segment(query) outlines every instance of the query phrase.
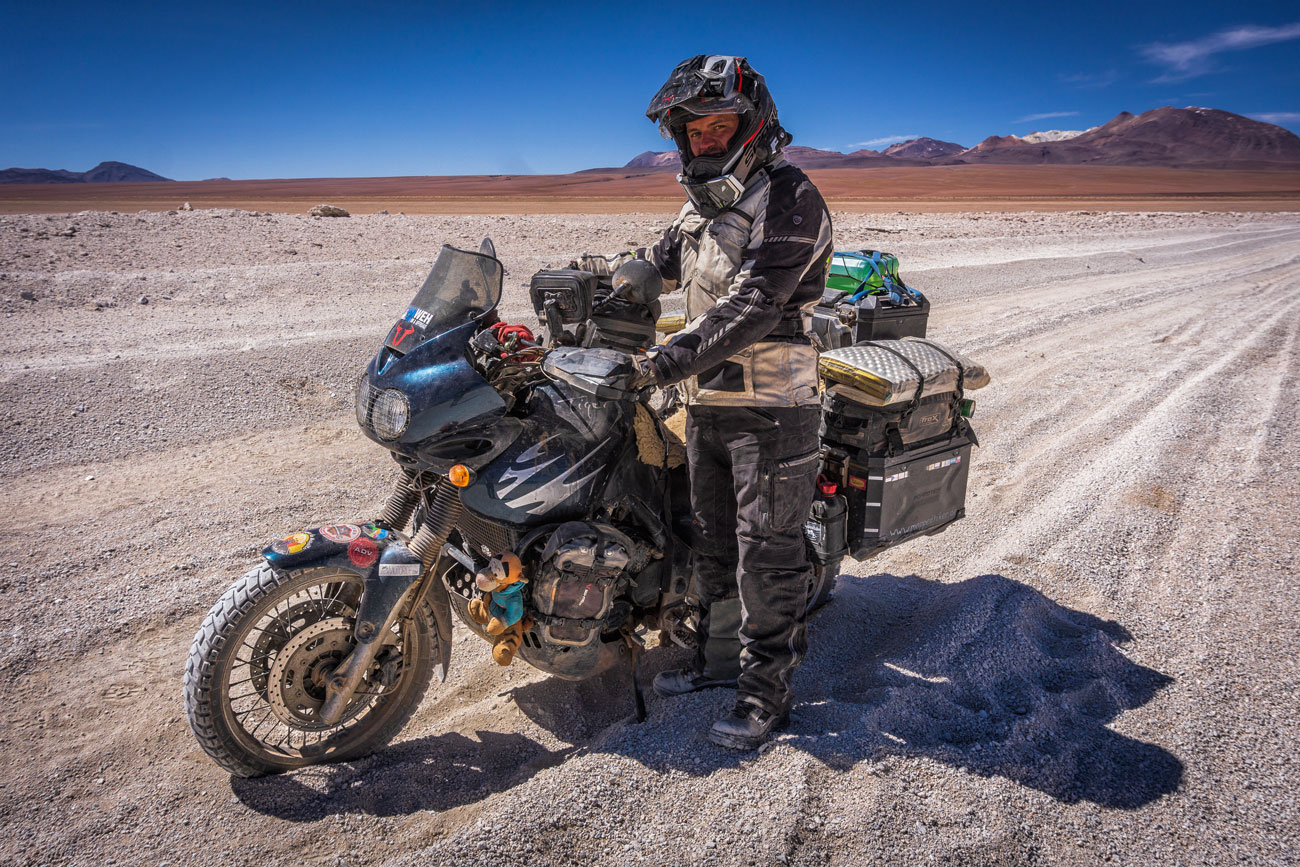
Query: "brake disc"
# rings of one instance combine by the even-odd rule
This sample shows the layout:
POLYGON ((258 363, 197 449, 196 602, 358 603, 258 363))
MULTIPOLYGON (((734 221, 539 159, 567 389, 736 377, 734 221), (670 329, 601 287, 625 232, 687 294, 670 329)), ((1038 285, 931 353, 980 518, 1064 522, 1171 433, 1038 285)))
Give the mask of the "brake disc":
POLYGON ((270 701, 267 690, 274 658, 278 656, 293 636, 293 625, 313 619, 321 616, 321 603, 315 600, 309 600, 293 606, 273 619, 261 633, 258 638, 249 664, 253 687, 262 699, 270 701))
MULTIPOLYGON (((327 697, 326 685, 334 670, 355 646, 352 621, 341 616, 317 621, 298 632, 283 646, 271 667, 266 698, 274 714, 281 722, 299 729, 324 729, 334 727, 320 720, 319 712, 327 697)), ((364 693, 357 693, 353 698, 344 714, 346 720, 368 698, 364 693)))

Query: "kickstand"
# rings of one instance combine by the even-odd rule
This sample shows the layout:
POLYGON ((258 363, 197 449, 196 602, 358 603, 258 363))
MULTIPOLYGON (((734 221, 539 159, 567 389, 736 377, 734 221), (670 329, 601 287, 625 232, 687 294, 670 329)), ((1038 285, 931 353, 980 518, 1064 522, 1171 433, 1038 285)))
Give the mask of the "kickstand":
POLYGON ((631 650, 629 668, 635 704, 635 719, 638 724, 646 722, 647 713, 644 695, 638 675, 640 659, 644 652, 644 647, 637 641, 631 639, 628 643, 631 650))

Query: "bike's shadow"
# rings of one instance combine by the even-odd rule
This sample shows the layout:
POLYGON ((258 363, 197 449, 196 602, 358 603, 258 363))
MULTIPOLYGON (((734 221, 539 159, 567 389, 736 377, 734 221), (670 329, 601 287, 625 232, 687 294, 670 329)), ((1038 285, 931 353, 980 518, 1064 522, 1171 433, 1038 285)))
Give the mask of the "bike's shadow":
POLYGON ((515 787, 543 769, 562 763, 577 747, 550 750, 522 734, 475 731, 476 740, 455 732, 400 741, 358 762, 305 768, 286 775, 255 779, 230 778, 233 793, 250 809, 288 821, 310 822, 338 814, 365 814, 377 816, 400 816, 422 811, 442 811, 483 800, 493 794, 515 787))

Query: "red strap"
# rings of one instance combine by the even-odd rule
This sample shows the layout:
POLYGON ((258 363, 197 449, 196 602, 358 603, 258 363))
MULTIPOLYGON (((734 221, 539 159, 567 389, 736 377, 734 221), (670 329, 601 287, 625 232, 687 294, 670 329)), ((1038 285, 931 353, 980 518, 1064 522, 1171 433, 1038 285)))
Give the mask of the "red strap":
POLYGON ((532 343, 536 342, 534 335, 526 325, 513 325, 503 322, 497 322, 490 327, 490 331, 500 344, 510 343, 511 338, 532 343))

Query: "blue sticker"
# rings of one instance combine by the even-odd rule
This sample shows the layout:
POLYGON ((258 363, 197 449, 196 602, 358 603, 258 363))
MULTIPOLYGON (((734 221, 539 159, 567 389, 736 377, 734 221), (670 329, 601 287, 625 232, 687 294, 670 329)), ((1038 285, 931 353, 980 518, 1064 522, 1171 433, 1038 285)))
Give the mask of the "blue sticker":
POLYGON ((403 318, 404 321, 412 322, 421 328, 427 327, 430 323, 432 319, 431 313, 420 308, 412 306, 408 308, 403 318))

